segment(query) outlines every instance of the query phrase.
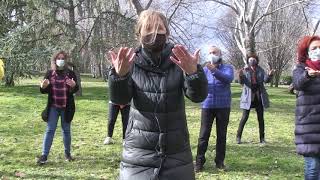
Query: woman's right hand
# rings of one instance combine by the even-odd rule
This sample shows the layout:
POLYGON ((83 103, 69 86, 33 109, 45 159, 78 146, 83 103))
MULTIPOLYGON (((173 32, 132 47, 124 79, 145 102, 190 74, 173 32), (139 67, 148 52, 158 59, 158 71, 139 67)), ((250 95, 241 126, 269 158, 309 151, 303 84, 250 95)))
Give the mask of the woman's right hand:
POLYGON ((308 76, 313 77, 317 76, 318 74, 319 76, 319 71, 317 71, 309 67, 304 68, 307 70, 308 76))
POLYGON ((50 84, 50 81, 47 79, 43 79, 45 80, 40 81, 40 86, 43 90, 44 89, 50 84))
POLYGON ((135 55, 134 50, 133 48, 123 47, 121 47, 117 55, 114 51, 109 51, 109 54, 111 58, 111 62, 113 65, 118 76, 122 77, 126 75, 130 70, 132 64, 134 60, 135 55))
POLYGON ((239 71, 238 69, 238 73, 240 77, 243 76, 244 73, 243 72, 244 69, 240 69, 239 71))

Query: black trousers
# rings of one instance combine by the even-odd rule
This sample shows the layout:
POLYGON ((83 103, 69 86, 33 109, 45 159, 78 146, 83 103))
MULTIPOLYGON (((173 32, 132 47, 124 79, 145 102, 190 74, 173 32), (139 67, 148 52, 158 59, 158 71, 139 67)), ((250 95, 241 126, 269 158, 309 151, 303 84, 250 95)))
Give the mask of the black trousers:
POLYGON ((114 136, 113 135, 114 128, 119 111, 121 112, 122 122, 122 134, 123 139, 125 138, 125 134, 128 123, 130 109, 130 105, 126 105, 124 108, 120 109, 120 106, 115 104, 109 103, 109 111, 108 128, 108 136, 110 137, 114 136))
MULTIPOLYGON (((264 139, 265 137, 264 128, 264 109, 261 101, 258 101, 253 104, 255 105, 250 107, 256 109, 257 117, 259 125, 259 127, 260 141, 264 139)), ((250 112, 250 108, 249 110, 245 110, 244 108, 241 120, 239 124, 238 130, 237 133, 237 138, 241 138, 244 127, 248 119, 250 112)))
POLYGON ((218 164, 223 164, 224 162, 226 150, 226 145, 227 127, 229 122, 230 108, 218 108, 216 109, 202 109, 201 116, 201 125, 198 142, 198 146, 196 158, 196 163, 199 164, 204 164, 206 160, 205 157, 205 153, 206 153, 211 132, 212 126, 214 119, 216 119, 216 131, 217 135, 216 142, 216 152, 215 163, 218 164))

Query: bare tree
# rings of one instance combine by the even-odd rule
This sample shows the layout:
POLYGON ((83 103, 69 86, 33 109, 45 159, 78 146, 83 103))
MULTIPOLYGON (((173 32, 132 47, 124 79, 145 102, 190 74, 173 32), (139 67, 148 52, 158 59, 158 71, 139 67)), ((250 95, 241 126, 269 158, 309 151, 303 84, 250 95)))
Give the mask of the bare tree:
MULTIPOLYGON (((272 14, 265 18, 264 24, 260 34, 257 38, 262 42, 259 45, 260 52, 264 58, 267 63, 268 68, 276 70, 274 81, 270 84, 278 87, 280 79, 282 73, 288 66, 291 61, 295 59, 296 43, 300 37, 308 32, 307 26, 303 14, 303 10, 298 6, 292 6, 280 11, 278 11, 272 14), (295 14, 295 16, 291 16, 291 14, 295 14)), ((283 6, 284 2, 281 0, 274 0, 270 8, 271 11, 278 8, 283 6)))
POLYGON ((264 5, 264 1, 254 0, 232 0, 232 3, 228 3, 231 1, 217 0, 205 0, 208 1, 215 2, 232 10, 236 19, 234 26, 234 38, 236 41, 237 45, 241 51, 243 56, 243 60, 246 64, 245 59, 248 53, 256 53, 256 43, 255 41, 256 35, 259 31, 258 25, 263 22, 264 18, 276 12, 291 6, 305 2, 309 0, 298 0, 294 2, 284 4, 283 6, 276 9, 271 10, 270 7, 273 1, 274 0, 269 0, 264 5))
POLYGON ((224 47, 225 51, 224 55, 227 62, 234 66, 235 69, 240 69, 244 67, 244 63, 242 59, 243 56, 241 51, 237 45, 235 38, 234 38, 232 25, 236 19, 229 13, 227 15, 223 16, 223 18, 219 20, 218 25, 220 29, 216 31, 216 36, 224 47))

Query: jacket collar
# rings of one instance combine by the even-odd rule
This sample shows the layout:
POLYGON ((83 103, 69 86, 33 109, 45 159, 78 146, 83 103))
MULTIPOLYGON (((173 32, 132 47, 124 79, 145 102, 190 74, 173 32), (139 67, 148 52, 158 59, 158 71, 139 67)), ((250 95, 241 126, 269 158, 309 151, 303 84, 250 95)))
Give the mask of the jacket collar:
POLYGON ((170 60, 170 56, 172 55, 172 49, 174 46, 173 44, 169 43, 168 42, 165 46, 165 47, 161 53, 157 56, 148 52, 148 51, 141 47, 141 46, 136 49, 136 56, 137 56, 134 62, 136 65, 148 71, 154 72, 157 73, 161 73, 165 72, 168 67, 175 64, 170 60), (159 58, 159 60, 156 60, 156 58, 159 58))

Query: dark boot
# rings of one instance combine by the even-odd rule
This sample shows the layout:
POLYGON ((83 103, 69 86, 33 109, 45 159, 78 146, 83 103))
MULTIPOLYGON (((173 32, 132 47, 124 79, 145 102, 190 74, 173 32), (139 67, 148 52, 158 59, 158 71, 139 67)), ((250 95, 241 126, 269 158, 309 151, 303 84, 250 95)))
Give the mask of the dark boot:
POLYGON ((39 165, 43 165, 47 163, 47 156, 46 155, 42 155, 38 158, 37 163, 39 165))
POLYGON ((260 132, 260 142, 261 144, 265 144, 266 143, 265 139, 265 135, 264 132, 260 132))
POLYGON ((199 172, 201 172, 203 170, 205 161, 206 161, 204 157, 203 158, 199 159, 201 158, 197 158, 194 166, 194 169, 196 173, 199 172))
POLYGON ((204 167, 203 168, 203 164, 199 164, 201 163, 197 164, 199 163, 195 163, 194 171, 197 173, 202 171, 204 167))
POLYGON ((237 144, 241 144, 241 137, 236 136, 238 137, 236 137, 236 142, 237 144))
POLYGON ((262 136, 260 136, 260 142, 261 144, 265 144, 266 143, 264 135, 262 136))

